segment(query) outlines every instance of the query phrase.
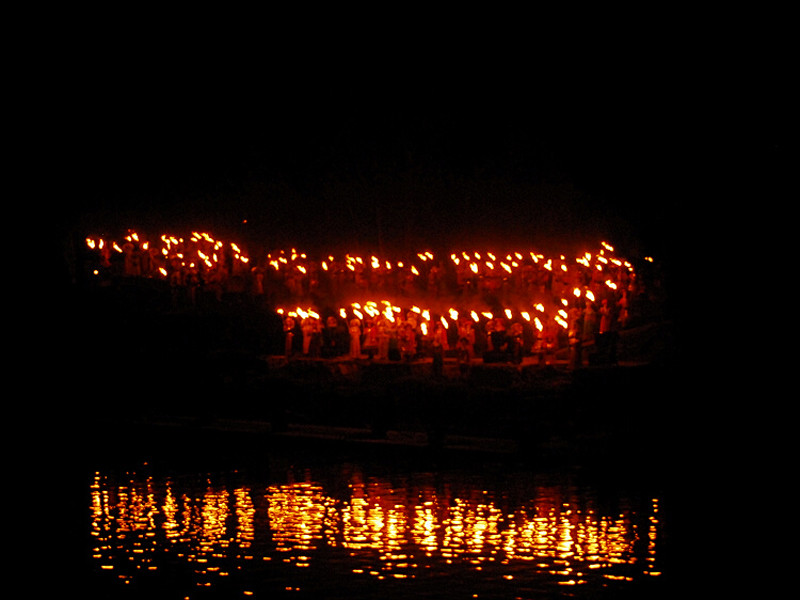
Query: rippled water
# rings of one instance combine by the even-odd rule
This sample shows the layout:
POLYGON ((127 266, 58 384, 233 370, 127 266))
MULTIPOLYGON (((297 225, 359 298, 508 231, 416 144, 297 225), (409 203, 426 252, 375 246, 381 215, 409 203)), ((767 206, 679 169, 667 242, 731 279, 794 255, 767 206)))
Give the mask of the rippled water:
POLYGON ((102 460, 86 477, 86 544, 92 587, 110 597, 227 598, 307 597, 344 598, 404 597, 459 598, 508 598, 615 597, 630 592, 655 592, 669 574, 663 556, 668 524, 657 486, 596 479, 572 470, 544 471, 503 460, 431 461, 337 453, 324 447, 298 452, 288 448, 250 452, 246 461, 207 460, 202 452, 189 461, 134 451, 124 461, 102 460))

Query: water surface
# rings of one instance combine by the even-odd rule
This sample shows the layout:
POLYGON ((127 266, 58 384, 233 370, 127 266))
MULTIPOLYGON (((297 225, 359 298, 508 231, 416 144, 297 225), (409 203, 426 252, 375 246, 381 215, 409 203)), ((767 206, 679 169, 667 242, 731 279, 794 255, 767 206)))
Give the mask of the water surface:
POLYGON ((544 469, 503 457, 447 459, 376 453, 370 450, 341 452, 324 446, 309 448, 247 447, 246 455, 230 460, 245 449, 222 452, 184 440, 180 453, 163 454, 144 444, 141 451, 130 450, 122 461, 98 457, 96 467, 86 472, 86 546, 92 586, 112 597, 225 598, 314 597, 337 598, 549 598, 646 597, 659 591, 670 574, 665 557, 669 512, 656 480, 628 475, 601 478, 574 468, 544 469))

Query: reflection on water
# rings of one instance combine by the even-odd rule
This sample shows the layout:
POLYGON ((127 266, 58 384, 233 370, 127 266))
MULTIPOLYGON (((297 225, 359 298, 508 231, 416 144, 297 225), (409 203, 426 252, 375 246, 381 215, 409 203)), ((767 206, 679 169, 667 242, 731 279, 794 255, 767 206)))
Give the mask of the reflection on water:
POLYGON ((552 598, 579 593, 589 595, 661 579, 659 548, 663 528, 659 497, 608 497, 568 480, 525 473, 502 478, 467 475, 462 472, 368 475, 352 463, 319 472, 288 467, 284 473, 267 478, 235 472, 212 476, 157 476, 145 465, 133 473, 96 472, 90 484, 92 554, 98 581, 120 591, 157 589, 164 591, 167 580, 176 598, 219 597, 264 597, 278 594, 313 595, 332 588, 351 598, 416 594, 422 589, 437 597, 487 597, 552 598))

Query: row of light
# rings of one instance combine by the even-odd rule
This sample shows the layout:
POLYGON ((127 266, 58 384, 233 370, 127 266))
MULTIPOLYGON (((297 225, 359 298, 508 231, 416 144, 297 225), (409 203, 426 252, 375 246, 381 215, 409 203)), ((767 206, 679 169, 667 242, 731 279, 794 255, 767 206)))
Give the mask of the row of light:
MULTIPOLYGON (((529 256, 534 263, 551 272, 556 268, 553 259, 532 251, 524 255, 519 252, 509 253, 500 261, 493 252, 462 251, 450 253, 450 259, 456 267, 462 266, 477 274, 485 267, 490 271, 501 269, 510 274, 529 256)), ((632 272, 633 268, 630 262, 604 255, 606 251, 613 253, 615 248, 603 241, 601 250, 596 254, 586 253, 574 260, 577 264, 602 271, 605 266, 623 267, 632 272)), ((294 247, 289 253, 281 249, 274 257, 272 253, 267 255, 267 263, 276 270, 280 270, 282 265, 290 265, 302 274, 308 273, 307 254, 298 252, 294 247)), ((196 244, 205 243, 212 247, 211 251, 205 252, 199 248, 195 251, 197 258, 210 268, 219 262, 218 253, 226 246, 223 242, 215 239, 207 233, 192 232, 189 241, 196 244)), ((372 255, 366 260, 360 256, 354 256, 347 253, 344 258, 344 267, 352 271, 368 266, 376 270, 381 269, 392 270, 393 266, 392 262, 372 255)), ((161 252, 167 258, 174 257, 183 260, 188 257, 184 251, 184 239, 166 235, 160 237, 163 244, 161 252)), ((141 240, 137 232, 131 232, 125 237, 125 241, 140 243, 143 250, 149 250, 149 242, 141 240)), ((250 260, 235 243, 230 242, 229 247, 234 251, 234 258, 248 264, 250 260)), ((323 271, 329 271, 336 262, 335 256, 329 255, 319 263, 323 271)), ((106 243, 103 239, 87 238, 87 246, 92 249, 102 249, 106 243)), ((429 251, 415 254, 423 262, 434 261, 434 255, 429 251)), ((564 272, 568 270, 566 258, 561 254, 559 269, 564 272)), ((125 252, 117 242, 111 242, 111 248, 120 253, 125 252)), ((412 264, 408 268, 415 276, 420 274, 416 266, 412 264)), ((399 261, 394 264, 400 269, 405 268, 405 262, 399 261)))
MULTIPOLYGON (((182 267, 196 268, 196 261, 203 264, 210 269, 214 268, 219 262, 221 253, 226 246, 222 241, 216 240, 206 233, 193 232, 188 241, 196 245, 205 244, 205 251, 202 246, 194 248, 194 255, 187 251, 184 239, 173 236, 164 235, 160 237, 162 244, 161 253, 166 260, 179 259, 182 267)), ((119 253, 124 253, 125 249, 116 241, 108 242, 101 238, 91 238, 86 238, 87 247, 93 250, 102 250, 109 248, 119 253)), ((129 243, 138 243, 143 251, 150 251, 150 241, 142 240, 136 232, 131 232, 123 239, 129 243)), ((232 250, 234 259, 244 264, 249 264, 250 260, 236 243, 229 242, 227 246, 232 250)), ((164 276, 168 276, 167 268, 159 267, 158 271, 164 276)))
MULTIPOLYGON (((404 309, 386 300, 381 301, 353 302, 349 306, 339 308, 338 315, 346 321, 353 317, 363 322, 367 317, 373 319, 382 317, 395 324, 400 319, 404 309)), ((489 321, 499 318, 514 319, 514 312, 509 308, 502 309, 502 317, 490 311, 480 311, 472 310, 459 312, 457 308, 449 308, 446 315, 440 315, 439 321, 445 329, 449 328, 451 322, 457 324, 464 313, 474 322, 480 323, 482 318, 489 321)), ((545 328, 542 319, 548 321, 543 303, 535 303, 530 311, 517 311, 518 316, 527 322, 533 324, 540 332, 545 328)), ((320 320, 320 315, 313 307, 304 308, 299 306, 292 309, 277 308, 277 313, 285 317, 320 320)), ((415 313, 420 322, 423 334, 427 334, 428 324, 435 320, 431 314, 431 310, 412 305, 405 314, 415 313)), ((553 316, 553 320, 564 329, 568 328, 568 311, 569 303, 567 299, 561 299, 562 307, 557 310, 553 316)), ((574 294, 577 299, 583 296, 592 302, 596 300, 591 290, 583 291, 575 287, 574 294)))
MULTIPOLYGON (((549 271, 559 268, 564 272, 568 271, 565 255, 559 256, 560 266, 556 267, 554 260, 532 251, 524 255, 519 252, 510 253, 500 259, 492 252, 451 252, 450 259, 456 267, 467 268, 475 274, 481 272, 483 266, 492 271, 499 268, 510 274, 529 257, 534 263, 549 271)), ((178 258, 183 266, 195 267, 195 258, 211 269, 219 263, 219 255, 227 245, 204 232, 192 232, 188 242, 199 246, 190 258, 184 238, 167 235, 159 237, 162 243, 161 254, 167 259, 178 258)), ((362 321, 367 317, 375 318, 382 314, 388 321, 395 322, 402 309, 387 300, 355 302, 348 307, 341 307, 338 312, 344 320, 354 317, 362 321)), ((614 247, 603 240, 601 250, 594 255, 588 252, 576 258, 575 262, 585 268, 594 268, 601 272, 608 265, 634 271, 631 263, 605 253, 614 253, 614 247)), ((300 273, 306 274, 308 255, 293 248, 288 252, 281 250, 274 257, 271 253, 267 255, 268 264, 277 270, 290 265, 300 273)), ((393 269, 392 262, 371 255, 368 260, 347 253, 343 265, 352 272, 368 266, 374 269, 393 269)), ((535 304, 530 311, 518 311, 519 317, 542 330, 545 310, 542 304, 535 304)), ((277 310, 279 314, 304 319, 321 317, 312 307, 277 310)), ((561 306, 551 318, 562 327, 568 329, 568 299, 561 299, 561 306)), ((421 316, 423 332, 431 320, 431 310, 413 306, 409 309, 421 316)), ((471 310, 467 313, 475 323, 479 323, 482 317, 490 321, 497 317, 492 312, 471 310)), ((125 238, 126 242, 139 244, 144 251, 149 250, 149 242, 141 239, 136 232, 130 232, 125 238)), ((235 259, 246 265, 250 260, 235 243, 228 243, 235 259)), ((575 287, 573 293, 576 298, 584 297, 594 303, 595 297, 591 290, 575 287)), ((107 245, 103 239, 87 238, 87 247, 101 250, 107 245)), ((324 272, 332 269, 337 261, 330 255, 319 263, 324 272)), ((433 261, 435 257, 429 250, 415 254, 423 262, 433 261)), ((458 322, 458 311, 451 307, 447 312, 451 321, 458 322)), ((617 290, 617 283, 610 278, 603 283, 612 290, 617 290)), ((125 250, 116 242, 111 242, 109 247, 122 254, 125 250)), ((514 317, 511 309, 505 308, 503 314, 509 321, 514 317)), ((421 273, 413 263, 408 269, 416 276, 421 273)), ((442 315, 439 320, 445 328, 449 327, 448 319, 442 315)), ((169 274, 164 267, 159 267, 160 273, 165 277, 169 274)), ((399 269, 406 268, 403 261, 394 264, 399 269)))

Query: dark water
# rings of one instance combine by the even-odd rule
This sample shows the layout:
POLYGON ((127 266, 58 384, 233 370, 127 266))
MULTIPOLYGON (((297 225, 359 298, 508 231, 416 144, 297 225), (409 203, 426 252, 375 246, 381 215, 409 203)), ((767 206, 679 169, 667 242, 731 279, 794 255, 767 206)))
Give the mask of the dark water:
POLYGON ((84 492, 86 578, 94 597, 123 598, 409 598, 658 598, 670 579, 670 505, 659 475, 636 469, 585 470, 575 465, 545 466, 505 456, 437 455, 401 449, 345 448, 310 442, 276 444, 263 438, 153 433, 111 436, 87 453, 84 492))

